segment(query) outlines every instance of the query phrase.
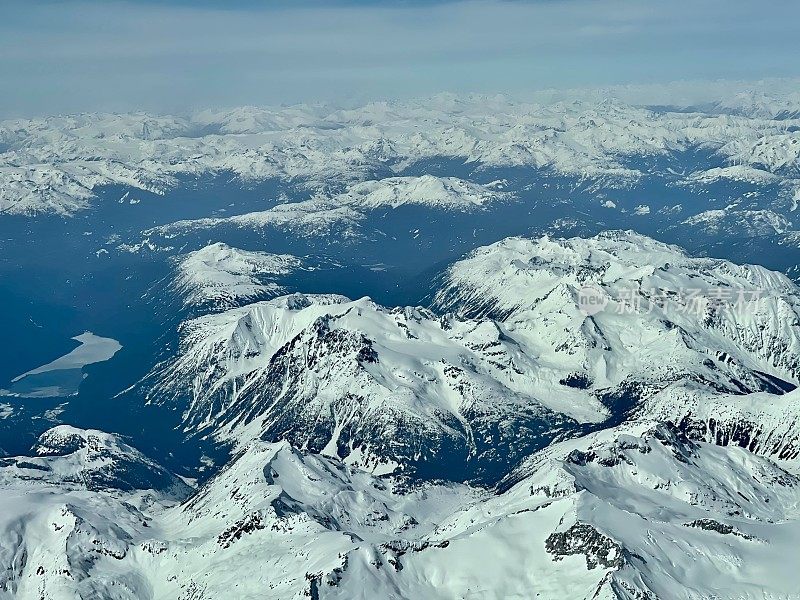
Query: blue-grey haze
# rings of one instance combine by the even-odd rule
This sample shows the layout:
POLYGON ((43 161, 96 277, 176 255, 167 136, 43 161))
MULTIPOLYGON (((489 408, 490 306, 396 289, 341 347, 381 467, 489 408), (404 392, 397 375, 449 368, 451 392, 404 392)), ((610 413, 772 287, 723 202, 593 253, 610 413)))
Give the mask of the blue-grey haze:
POLYGON ((798 76, 800 3, 791 0, 718 0, 658 2, 653 0, 472 1, 468 2, 336 0, 332 2, 140 0, 130 2, 2 0, 0 10, 0 117, 83 111, 144 109, 170 113, 196 107, 324 101, 349 101, 416 96, 442 91, 523 93, 539 89, 699 79, 747 79, 798 76))

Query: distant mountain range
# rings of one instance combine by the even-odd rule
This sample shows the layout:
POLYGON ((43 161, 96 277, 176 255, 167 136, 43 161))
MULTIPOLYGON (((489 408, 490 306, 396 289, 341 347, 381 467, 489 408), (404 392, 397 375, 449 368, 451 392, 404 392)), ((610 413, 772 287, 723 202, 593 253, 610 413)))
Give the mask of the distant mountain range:
POLYGON ((717 155, 713 164, 699 165, 683 175, 688 182, 711 177, 741 177, 741 171, 725 169, 747 167, 749 179, 779 178, 786 198, 796 197, 799 188, 797 167, 800 156, 800 117, 782 108, 789 97, 765 98, 753 105, 739 101, 727 109, 724 105, 656 110, 612 100, 586 99, 531 105, 496 97, 470 96, 461 98, 442 97, 402 103, 376 103, 353 109, 304 105, 274 109, 244 108, 182 116, 96 114, 0 122, 0 212, 7 214, 72 213, 90 206, 97 187, 119 184, 160 194, 178 185, 181 176, 227 171, 247 182, 273 178, 304 181, 310 189, 322 191, 357 184, 351 193, 362 202, 387 202, 387 196, 375 191, 375 175, 388 176, 418 161, 442 156, 491 167, 534 167, 578 177, 603 179, 606 186, 625 186, 650 174, 636 162, 702 148, 717 155))

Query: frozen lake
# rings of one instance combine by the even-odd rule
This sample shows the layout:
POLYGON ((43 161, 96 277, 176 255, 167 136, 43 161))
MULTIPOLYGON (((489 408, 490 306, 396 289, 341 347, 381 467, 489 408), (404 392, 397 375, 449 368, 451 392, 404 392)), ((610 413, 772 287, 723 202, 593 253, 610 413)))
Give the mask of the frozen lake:
POLYGON ((23 397, 45 397, 68 396, 76 393, 85 375, 82 370, 84 366, 109 360, 123 347, 116 339, 98 336, 89 331, 71 338, 81 343, 79 346, 70 352, 50 362, 22 374, 12 379, 10 389, 0 391, 0 395, 23 397))

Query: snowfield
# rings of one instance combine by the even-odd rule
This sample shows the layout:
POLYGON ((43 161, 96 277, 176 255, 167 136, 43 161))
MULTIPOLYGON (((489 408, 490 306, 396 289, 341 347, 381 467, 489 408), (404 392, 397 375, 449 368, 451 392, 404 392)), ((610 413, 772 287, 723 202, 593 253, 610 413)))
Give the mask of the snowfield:
POLYGON ((178 275, 172 286, 183 299, 184 305, 216 310, 232 307, 267 296, 276 296, 286 290, 275 281, 281 277, 304 267, 302 259, 289 255, 279 255, 262 252, 250 252, 231 247, 223 243, 215 243, 180 257, 178 265, 178 275))
MULTIPOLYGON (((400 103, 374 103, 355 109, 301 105, 274 109, 243 107, 225 111, 206 111, 187 116, 160 116, 143 114, 96 114, 0 122, 0 214, 70 214, 89 206, 98 187, 117 184, 161 194, 178 185, 180 177, 230 171, 246 182, 274 178, 303 181, 313 189, 326 189, 333 183, 365 184, 372 201, 404 202, 370 190, 381 183, 370 180, 375 172, 388 169, 398 171, 415 162, 432 158, 448 157, 485 166, 545 168, 580 178, 602 178, 607 185, 625 185, 646 175, 632 164, 634 160, 699 148, 716 150, 729 167, 777 176, 789 186, 797 186, 797 169, 800 152, 797 106, 778 120, 762 108, 768 101, 733 108, 720 105, 709 111, 654 111, 617 100, 586 98, 572 101, 521 103, 498 97, 467 96, 462 98, 442 96, 400 103)), ((731 175, 715 166, 709 173, 687 176, 687 181, 731 175)), ((797 99, 785 94, 769 99, 775 105, 790 104, 797 99)), ((472 201, 481 205, 482 192, 472 201)))
POLYGON ((795 597, 800 581, 791 560, 800 528, 800 480, 769 461, 742 449, 691 441, 673 425, 638 422, 555 445, 531 457, 500 489, 480 490, 457 484, 415 483, 391 477, 378 478, 336 460, 301 452, 284 443, 251 442, 221 473, 179 503, 150 480, 125 481, 124 476, 137 471, 121 467, 115 454, 93 451, 105 463, 102 471, 119 473, 124 479, 104 478, 100 490, 58 479, 67 465, 87 464, 87 445, 99 437, 114 448, 113 435, 71 430, 47 435, 66 442, 59 447, 48 441, 47 457, 3 459, 1 499, 5 510, 0 518, 0 549, 7 567, 0 582, 0 595, 11 598, 67 597, 162 598, 343 598, 366 597, 395 598, 693 598, 725 597, 775 599, 795 597))

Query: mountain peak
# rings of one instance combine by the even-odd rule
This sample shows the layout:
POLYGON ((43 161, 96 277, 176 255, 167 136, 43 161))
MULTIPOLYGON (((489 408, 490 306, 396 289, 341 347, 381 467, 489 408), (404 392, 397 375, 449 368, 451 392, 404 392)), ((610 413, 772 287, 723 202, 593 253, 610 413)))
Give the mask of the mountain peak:
POLYGON ((96 491, 103 490, 150 490, 166 497, 182 497, 189 493, 189 487, 158 464, 122 440, 119 436, 92 429, 82 429, 66 425, 60 425, 42 433, 33 448, 31 457, 11 457, 3 459, 0 477, 6 483, 19 479, 39 484, 77 486, 96 491))

